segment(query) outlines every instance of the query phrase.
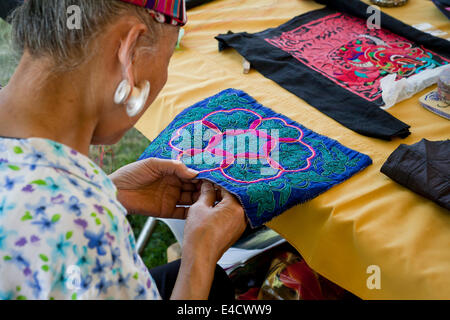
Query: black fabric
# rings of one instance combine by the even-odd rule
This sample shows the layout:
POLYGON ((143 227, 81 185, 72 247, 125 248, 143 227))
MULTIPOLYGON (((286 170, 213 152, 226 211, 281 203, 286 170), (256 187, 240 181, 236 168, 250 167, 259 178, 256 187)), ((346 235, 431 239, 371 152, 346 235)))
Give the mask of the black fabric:
POLYGON ((430 141, 423 139, 422 141, 410 146, 401 144, 388 159, 381 169, 381 172, 400 184, 425 197, 434 201, 441 206, 450 210, 450 140, 442 141, 430 141))
POLYGON ((10 13, 17 7, 23 3, 23 0, 1 0, 0 3, 0 17, 4 20, 6 21, 10 13))
MULTIPOLYGON (((172 294, 178 274, 180 268, 181 260, 177 260, 177 261, 151 269, 150 272, 157 285, 160 294, 163 300, 169 300, 172 294)), ((208 301, 220 302, 233 301, 235 300, 235 291, 232 283, 225 271, 218 265, 216 267, 214 278, 208 301)))
POLYGON ((446 1, 438 0, 432 0, 432 1, 441 12, 449 19, 450 19, 450 11, 447 11, 446 9, 449 5, 450 7, 450 1, 447 1, 447 3, 443 3, 446 1))
MULTIPOLYGON (((407 125, 378 107, 383 104, 381 97, 376 101, 369 101, 349 91, 295 58, 289 53, 269 43, 266 39, 277 37, 286 32, 291 31, 307 23, 341 12, 361 18, 366 18, 367 5, 362 2, 351 0, 320 1, 329 5, 328 7, 298 16, 277 28, 270 29, 254 34, 244 32, 223 34, 216 37, 219 42, 219 50, 221 51, 228 47, 232 47, 248 60, 254 68, 286 89, 304 100, 322 112, 348 128, 363 135, 388 140, 394 137, 406 138, 410 133, 407 125)), ((389 16, 382 14, 381 19, 384 28, 433 50, 446 57, 450 56, 450 42, 429 35, 412 28, 389 16)))

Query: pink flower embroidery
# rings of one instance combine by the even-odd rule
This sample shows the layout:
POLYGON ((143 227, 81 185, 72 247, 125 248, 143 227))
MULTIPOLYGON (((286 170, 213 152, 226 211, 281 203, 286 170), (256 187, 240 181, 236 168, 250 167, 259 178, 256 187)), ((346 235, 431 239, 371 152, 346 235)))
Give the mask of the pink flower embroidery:
POLYGON ((210 113, 200 120, 188 123, 178 129, 170 141, 169 144, 176 154, 176 158, 185 162, 193 157, 200 155, 207 155, 214 160, 213 168, 205 170, 200 170, 200 173, 218 171, 228 179, 240 183, 255 183, 263 181, 272 180, 280 177, 285 173, 290 173, 304 171, 310 168, 312 159, 317 155, 313 148, 303 141, 304 134, 301 128, 288 124, 284 119, 276 117, 266 118, 251 110, 239 108, 229 110, 221 110, 210 113), (247 129, 240 129, 222 130, 214 123, 213 116, 219 116, 228 117, 235 112, 248 113, 251 118, 256 118, 251 123, 247 129), (233 166, 241 165, 252 160, 264 164, 271 172, 259 175, 260 176, 250 181, 246 181, 239 177, 233 176, 230 170, 233 166), (210 137, 206 145, 202 145, 202 147, 193 147, 181 148, 179 142, 183 135, 193 127, 202 127, 210 131, 210 137), (301 166, 294 168, 285 166, 278 158, 281 144, 290 144, 307 151, 308 155, 305 159, 300 159, 297 163, 301 166), (295 129, 297 136, 278 137, 270 134, 273 130, 262 129, 262 124, 267 121, 281 122, 282 127, 287 128, 295 129), (232 138, 235 139, 239 137, 244 138, 252 138, 258 141, 258 147, 251 150, 235 150, 234 145, 231 150, 225 140, 232 138))

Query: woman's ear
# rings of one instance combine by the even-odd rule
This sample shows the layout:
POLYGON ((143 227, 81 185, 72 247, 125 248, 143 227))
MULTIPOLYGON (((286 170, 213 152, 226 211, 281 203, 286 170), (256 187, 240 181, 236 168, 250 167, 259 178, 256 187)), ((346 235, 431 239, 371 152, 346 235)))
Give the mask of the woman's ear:
POLYGON ((148 30, 146 26, 140 22, 136 24, 132 24, 125 36, 121 41, 118 53, 118 58, 121 64, 124 71, 124 75, 130 84, 131 88, 134 88, 135 84, 135 80, 133 70, 133 60, 135 56, 138 41, 141 35, 148 30))

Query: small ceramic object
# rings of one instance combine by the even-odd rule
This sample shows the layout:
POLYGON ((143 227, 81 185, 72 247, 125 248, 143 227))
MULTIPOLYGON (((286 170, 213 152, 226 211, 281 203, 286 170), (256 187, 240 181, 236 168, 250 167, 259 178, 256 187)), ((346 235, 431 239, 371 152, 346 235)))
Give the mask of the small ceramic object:
POLYGON ((407 0, 370 0, 371 2, 372 3, 381 7, 394 7, 401 6, 407 3, 409 1, 407 0))

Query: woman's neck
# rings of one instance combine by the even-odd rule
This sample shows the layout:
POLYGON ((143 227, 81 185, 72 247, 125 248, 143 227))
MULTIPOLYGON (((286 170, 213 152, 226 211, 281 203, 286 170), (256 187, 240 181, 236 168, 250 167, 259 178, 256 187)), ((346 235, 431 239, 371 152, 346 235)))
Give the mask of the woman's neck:
POLYGON ((79 71, 70 75, 50 74, 43 63, 39 64, 28 56, 24 55, 8 85, 0 91, 0 136, 23 138, 39 137, 49 139, 66 145, 82 153, 87 155, 94 131, 97 124, 97 118, 95 114, 95 109, 82 95, 89 84, 79 71))

